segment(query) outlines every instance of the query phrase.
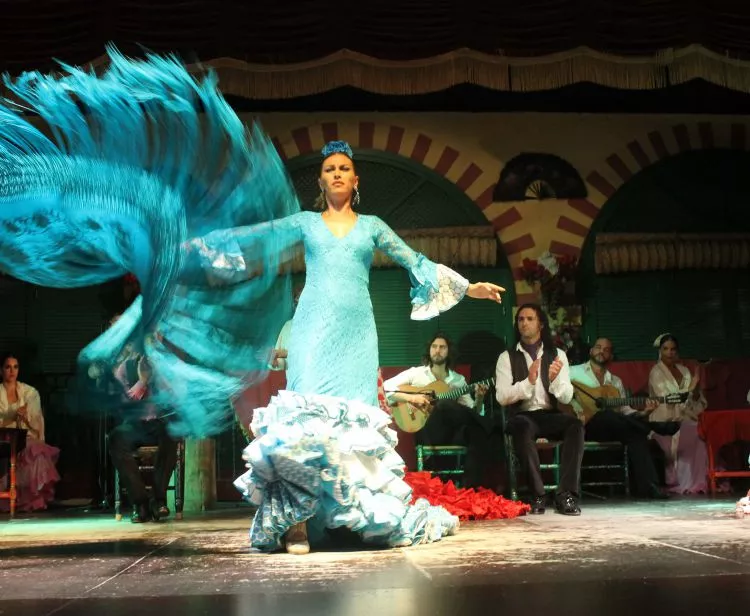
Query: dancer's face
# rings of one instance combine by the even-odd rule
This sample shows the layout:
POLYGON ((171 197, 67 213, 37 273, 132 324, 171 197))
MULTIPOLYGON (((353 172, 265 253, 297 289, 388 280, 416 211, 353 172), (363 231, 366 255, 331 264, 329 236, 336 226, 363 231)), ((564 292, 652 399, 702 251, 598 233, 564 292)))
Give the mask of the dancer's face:
POLYGON ((19 364, 17 359, 12 357, 8 357, 5 361, 3 365, 3 383, 15 383, 17 380, 19 369, 19 364))
POLYGON ((679 353, 678 348, 675 342, 671 340, 668 340, 661 345, 660 350, 660 357, 663 363, 667 365, 672 365, 678 361, 679 357, 679 353))
POLYGON ((322 166, 319 182, 321 190, 325 192, 327 200, 332 201, 344 201, 352 196, 352 192, 358 185, 359 179, 355 172, 353 162, 345 154, 335 153, 325 159, 322 166))

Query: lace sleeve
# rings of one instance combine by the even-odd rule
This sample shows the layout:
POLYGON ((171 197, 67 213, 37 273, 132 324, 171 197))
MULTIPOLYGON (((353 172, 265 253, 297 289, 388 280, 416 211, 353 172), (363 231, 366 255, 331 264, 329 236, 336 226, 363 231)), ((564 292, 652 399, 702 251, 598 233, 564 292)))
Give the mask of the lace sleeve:
POLYGON ((412 308, 411 319, 416 320, 428 320, 453 307, 464 297, 469 285, 469 281, 453 270, 443 265, 434 263, 421 254, 413 250, 391 229, 380 218, 374 217, 374 238, 376 247, 398 264, 408 270, 412 285, 411 296, 412 308))
POLYGON ((214 231, 204 236, 189 240, 187 248, 188 254, 197 254, 199 266, 205 273, 211 283, 231 282, 252 277, 256 273, 267 267, 273 268, 293 256, 291 250, 302 238, 302 219, 304 211, 283 218, 254 225, 214 231))

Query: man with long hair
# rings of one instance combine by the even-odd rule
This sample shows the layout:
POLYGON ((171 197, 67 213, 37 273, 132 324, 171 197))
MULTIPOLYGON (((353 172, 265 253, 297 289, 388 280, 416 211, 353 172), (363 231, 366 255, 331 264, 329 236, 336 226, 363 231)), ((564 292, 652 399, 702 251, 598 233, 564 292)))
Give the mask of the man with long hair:
POLYGON ((453 364, 452 343, 444 333, 437 332, 428 343, 420 366, 410 368, 385 381, 384 387, 389 403, 406 402, 423 409, 431 409, 426 424, 416 435, 417 442, 426 445, 442 445, 461 444, 467 446, 468 450, 464 471, 465 485, 472 487, 481 486, 483 473, 489 454, 490 433, 483 427, 480 416, 487 387, 479 384, 474 387, 474 398, 467 393, 456 400, 439 400, 435 403, 427 394, 400 392, 402 386, 424 387, 438 380, 443 381, 452 389, 465 387, 467 383, 463 376, 450 368, 453 364))
POLYGON ((516 345, 499 356, 496 368, 496 395, 499 403, 508 408, 508 427, 520 459, 527 470, 529 486, 532 491, 531 513, 543 514, 547 505, 536 442, 538 438, 563 441, 559 484, 555 496, 555 507, 558 512, 567 515, 580 515, 579 496, 580 471, 584 442, 584 427, 580 420, 559 410, 557 404, 570 404, 574 391, 570 380, 568 361, 564 352, 556 348, 552 339, 547 316, 538 304, 528 303, 519 307, 515 319, 516 345))

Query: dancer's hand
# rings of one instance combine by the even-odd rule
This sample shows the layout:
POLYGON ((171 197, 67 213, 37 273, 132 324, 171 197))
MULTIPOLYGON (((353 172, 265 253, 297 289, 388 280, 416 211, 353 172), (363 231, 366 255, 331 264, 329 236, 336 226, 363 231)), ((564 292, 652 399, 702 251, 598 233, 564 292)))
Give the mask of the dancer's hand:
POLYGON ((498 303, 502 303, 502 298, 501 294, 505 291, 505 288, 488 282, 482 282, 478 283, 471 283, 468 288, 467 293, 468 296, 476 299, 489 299, 498 303))

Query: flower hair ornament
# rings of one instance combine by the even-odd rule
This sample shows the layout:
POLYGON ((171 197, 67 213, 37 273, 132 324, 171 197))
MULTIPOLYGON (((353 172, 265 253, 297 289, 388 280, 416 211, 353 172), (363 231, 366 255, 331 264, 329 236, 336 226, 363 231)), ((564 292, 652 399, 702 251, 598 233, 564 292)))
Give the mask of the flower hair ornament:
POLYGON ((339 153, 344 154, 352 160, 354 160, 353 151, 346 141, 339 140, 337 141, 330 141, 322 148, 321 153, 324 159, 334 154, 339 153))
POLYGON ((658 348, 660 348, 664 337, 671 335, 671 333, 670 332, 666 332, 661 334, 654 340, 653 347, 658 348))

